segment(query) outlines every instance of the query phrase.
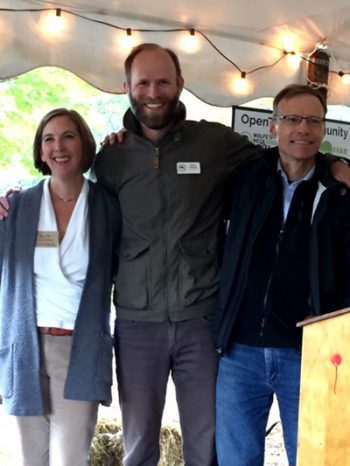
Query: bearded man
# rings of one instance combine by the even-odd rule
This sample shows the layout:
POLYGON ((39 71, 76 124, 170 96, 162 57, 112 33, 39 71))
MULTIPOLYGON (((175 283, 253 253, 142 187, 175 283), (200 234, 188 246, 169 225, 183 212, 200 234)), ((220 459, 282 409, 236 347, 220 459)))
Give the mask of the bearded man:
POLYGON ((125 453, 124 466, 156 466, 159 459, 159 436, 168 380, 170 373, 175 385, 183 442, 183 452, 186 466, 211 466, 216 464, 214 441, 215 421, 215 383, 217 368, 217 359, 211 331, 211 317, 218 288, 218 270, 222 237, 223 201, 225 187, 236 169, 258 156, 257 147, 224 125, 202 121, 198 122, 185 120, 185 108, 179 99, 184 83, 178 59, 174 52, 154 44, 142 44, 132 50, 125 63, 126 81, 124 85, 132 107, 126 112, 123 122, 127 132, 123 143, 103 148, 96 161, 95 172, 99 182, 118 196, 123 220, 115 298, 117 311, 116 332, 117 377, 122 418, 125 453))

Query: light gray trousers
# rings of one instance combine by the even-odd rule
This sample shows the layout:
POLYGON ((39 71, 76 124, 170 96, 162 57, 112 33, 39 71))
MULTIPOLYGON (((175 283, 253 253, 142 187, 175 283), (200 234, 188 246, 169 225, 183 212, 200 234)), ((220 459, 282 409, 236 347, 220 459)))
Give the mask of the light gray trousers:
POLYGON ((89 466, 89 450, 97 419, 98 403, 94 402, 68 400, 63 398, 63 393, 68 367, 72 336, 63 336, 41 335, 41 384, 46 413, 42 416, 14 416, 14 432, 18 437, 19 449, 15 459, 18 466, 89 466))

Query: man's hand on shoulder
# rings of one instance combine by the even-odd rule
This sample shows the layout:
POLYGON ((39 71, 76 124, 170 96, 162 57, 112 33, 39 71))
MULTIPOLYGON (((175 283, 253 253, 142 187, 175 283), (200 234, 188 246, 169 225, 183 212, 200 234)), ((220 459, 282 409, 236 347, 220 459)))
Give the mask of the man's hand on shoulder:
POLYGON ((18 192, 22 188, 18 187, 12 187, 14 188, 10 188, 6 191, 0 196, 0 221, 4 220, 8 216, 9 206, 10 208, 9 203, 7 199, 7 197, 14 193, 18 192))
POLYGON ((0 199, 0 221, 5 219, 8 215, 9 204, 6 198, 7 197, 1 196, 0 199))
POLYGON ((350 168, 347 164, 345 161, 345 163, 340 161, 335 161, 331 166, 330 168, 333 176, 336 180, 343 183, 349 188, 350 188, 350 168))
POLYGON ((103 147, 111 146, 117 143, 121 144, 124 142, 127 131, 124 127, 117 132, 118 133, 113 132, 105 137, 105 138, 101 144, 102 148, 103 147))

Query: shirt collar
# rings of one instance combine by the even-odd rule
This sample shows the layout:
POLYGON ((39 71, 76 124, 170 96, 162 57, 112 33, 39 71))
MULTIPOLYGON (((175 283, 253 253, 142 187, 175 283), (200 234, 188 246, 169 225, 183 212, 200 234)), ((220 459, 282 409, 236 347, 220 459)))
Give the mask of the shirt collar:
POLYGON ((316 165, 314 164, 308 172, 302 179, 295 181, 290 182, 286 174, 282 168, 280 161, 280 159, 278 159, 277 166, 277 170, 281 177, 282 178, 284 187, 290 186, 292 185, 295 187, 299 185, 302 181, 306 181, 311 179, 313 176, 315 172, 316 165))

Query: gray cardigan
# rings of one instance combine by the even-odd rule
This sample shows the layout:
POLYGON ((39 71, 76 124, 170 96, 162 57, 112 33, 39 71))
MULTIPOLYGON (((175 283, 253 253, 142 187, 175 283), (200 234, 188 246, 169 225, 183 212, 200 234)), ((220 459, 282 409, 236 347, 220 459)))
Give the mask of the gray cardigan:
MULTIPOLYGON (((40 355, 33 288, 33 261, 43 184, 42 180, 38 185, 14 195, 10 200, 11 205, 8 219, 0 223, 0 391, 5 409, 10 415, 43 415, 43 404, 39 379, 40 355)), ((64 397, 68 399, 81 400, 96 400, 109 405, 111 401, 113 339, 109 327, 111 287, 117 264, 116 253, 120 227, 120 214, 118 201, 97 185, 89 182, 90 189, 88 194, 90 243, 88 268, 74 330, 68 373, 65 385, 64 397)))

